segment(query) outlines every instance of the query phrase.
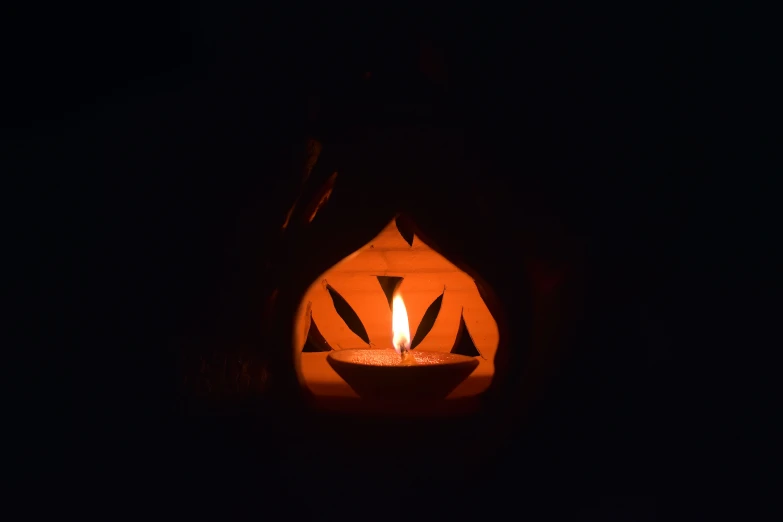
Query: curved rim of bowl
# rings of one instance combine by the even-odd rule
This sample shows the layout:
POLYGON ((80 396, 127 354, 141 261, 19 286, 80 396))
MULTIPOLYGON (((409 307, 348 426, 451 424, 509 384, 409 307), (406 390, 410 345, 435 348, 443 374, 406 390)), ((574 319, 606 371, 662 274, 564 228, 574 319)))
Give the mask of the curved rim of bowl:
POLYGON ((350 360, 346 360, 337 354, 344 354, 347 358, 351 353, 360 352, 376 352, 382 350, 368 349, 345 349, 343 350, 335 350, 328 353, 327 358, 339 363, 355 366, 382 368, 409 368, 436 367, 460 365, 468 363, 478 365, 479 361, 474 357, 458 354, 454 354, 446 352, 438 352, 421 350, 417 353, 437 354, 445 359, 436 362, 418 365, 380 365, 368 364, 350 360))

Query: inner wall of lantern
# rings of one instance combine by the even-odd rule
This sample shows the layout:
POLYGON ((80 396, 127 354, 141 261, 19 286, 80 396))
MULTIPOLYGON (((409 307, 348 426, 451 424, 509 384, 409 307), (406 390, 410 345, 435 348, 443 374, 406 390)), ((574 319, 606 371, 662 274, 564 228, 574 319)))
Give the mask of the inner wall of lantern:
POLYGON ((436 316, 431 328, 414 350, 459 353, 476 357, 480 364, 469 378, 457 387, 448 397, 453 398, 477 395, 488 388, 494 374, 494 360, 499 340, 497 324, 480 295, 474 280, 415 236, 409 245, 392 220, 374 239, 327 271, 309 287, 298 309, 294 335, 294 349, 298 360, 299 380, 317 396, 358 397, 326 361, 329 350, 360 349, 392 349, 392 314, 388 298, 381 281, 401 277, 397 290, 404 300, 408 314, 411 336, 418 330, 427 311, 438 307, 436 302, 440 297, 440 308, 436 316))

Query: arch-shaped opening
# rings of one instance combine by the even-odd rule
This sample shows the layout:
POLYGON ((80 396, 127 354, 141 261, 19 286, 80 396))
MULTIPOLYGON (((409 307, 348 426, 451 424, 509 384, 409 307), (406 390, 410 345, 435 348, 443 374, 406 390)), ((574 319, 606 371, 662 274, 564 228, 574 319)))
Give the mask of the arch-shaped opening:
MULTIPOLYGON (((429 353, 443 354, 440 359, 475 359, 474 369, 446 394, 446 400, 475 397, 488 389, 495 373, 495 357, 500 339, 498 324, 484 300, 474 279, 424 242, 398 218, 390 222, 375 238, 328 270, 309 286, 300 303, 294 327, 294 348, 300 382, 317 399, 357 400, 364 396, 335 370, 333 362, 336 352, 347 350, 377 350, 378 361, 394 353, 392 322, 392 298, 399 294, 404 300, 410 328, 410 352, 420 358, 429 353)), ((439 377, 425 377, 430 381, 439 377)))

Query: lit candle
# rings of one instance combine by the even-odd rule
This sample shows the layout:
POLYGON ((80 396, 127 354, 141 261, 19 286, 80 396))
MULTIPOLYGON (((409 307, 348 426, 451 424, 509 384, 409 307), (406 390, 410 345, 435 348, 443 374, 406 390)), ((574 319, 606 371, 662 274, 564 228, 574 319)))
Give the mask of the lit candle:
POLYGON ((415 364, 415 358, 409 356, 409 353, 411 344, 409 324, 407 312, 403 299, 398 293, 393 297, 392 312, 393 346, 395 350, 401 357, 403 364, 415 364))
POLYGON ((411 350, 411 338, 407 313, 402 297, 396 293, 392 302, 392 317, 393 349, 355 349, 333 350, 327 356, 327 362, 348 384, 360 397, 367 398, 401 400, 443 399, 475 370, 479 363, 475 358, 457 354, 416 350, 411 350))

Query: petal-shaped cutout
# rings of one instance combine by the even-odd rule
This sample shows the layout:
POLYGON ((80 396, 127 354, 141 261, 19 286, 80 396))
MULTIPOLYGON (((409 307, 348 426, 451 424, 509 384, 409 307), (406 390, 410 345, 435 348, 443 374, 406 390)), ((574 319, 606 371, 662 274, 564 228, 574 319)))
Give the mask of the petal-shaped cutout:
POLYGON ((310 326, 305 344, 301 352, 328 352, 333 350, 321 333, 312 317, 310 320, 310 326))
POLYGON ((307 140, 303 154, 302 173, 302 178, 298 193, 287 213, 281 229, 285 231, 288 227, 295 212, 307 190, 309 188, 307 184, 311 173, 317 162, 322 149, 322 144, 318 141, 312 138, 307 140))
POLYGON ((445 291, 444 287, 444 292, 439 296, 430 304, 421 320, 411 343, 411 349, 414 349, 421 343, 432 328, 437 318, 440 311, 445 291))
POLYGON ((326 287, 330 295, 335 309, 348 327, 353 332, 365 342, 370 343, 369 337, 363 324, 358 315, 345 299, 332 287, 327 283, 326 287))
POLYGON ((477 348, 475 344, 464 320, 464 317, 461 313, 460 318, 460 322, 454 344, 450 352, 450 353, 475 357, 475 356, 479 356, 483 357, 477 348))
POLYGON ((385 276, 377 276, 378 281, 386 296, 389 304, 390 309, 392 309, 393 296, 401 284, 404 278, 403 277, 385 276))
POLYGON ((311 223, 320 209, 326 204, 334 188, 338 172, 334 172, 316 192, 312 198, 304 213, 304 218, 307 223, 311 223))

